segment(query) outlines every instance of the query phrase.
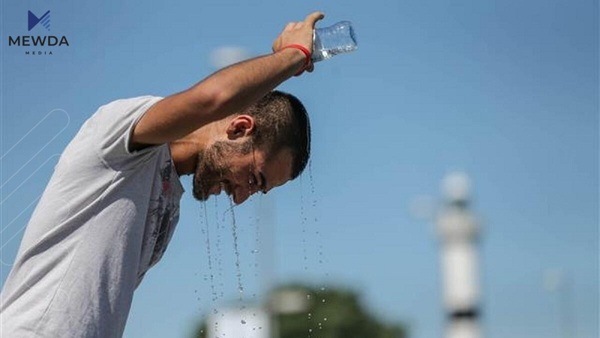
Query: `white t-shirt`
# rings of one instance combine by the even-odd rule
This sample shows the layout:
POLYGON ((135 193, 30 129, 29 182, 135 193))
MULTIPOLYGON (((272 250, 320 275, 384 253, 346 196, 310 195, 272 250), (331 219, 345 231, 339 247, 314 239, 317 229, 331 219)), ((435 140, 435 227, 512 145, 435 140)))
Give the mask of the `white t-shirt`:
POLYGON ((168 145, 160 145, 133 152, 128 149, 129 138, 135 124, 149 108, 162 98, 147 96, 116 101, 101 107, 83 126, 62 154, 51 179, 29 222, 14 264, 0 295, 0 336, 13 338, 44 337, 54 338, 85 337, 105 338, 122 336, 134 291, 148 269, 160 260, 172 235, 179 216, 179 202, 184 191, 174 167, 168 145))

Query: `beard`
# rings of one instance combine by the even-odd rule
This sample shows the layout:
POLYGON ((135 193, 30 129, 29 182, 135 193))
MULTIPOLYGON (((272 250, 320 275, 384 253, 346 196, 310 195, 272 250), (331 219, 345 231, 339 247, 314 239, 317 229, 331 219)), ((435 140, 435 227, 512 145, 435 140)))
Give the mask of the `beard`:
POLYGON ((247 154, 252 148, 251 139, 241 144, 225 141, 217 141, 207 149, 198 153, 197 167, 193 176, 193 197, 200 201, 206 201, 210 196, 213 189, 218 186, 223 185, 224 190, 230 190, 229 185, 229 181, 225 178, 231 173, 231 169, 227 159, 240 154, 247 154))

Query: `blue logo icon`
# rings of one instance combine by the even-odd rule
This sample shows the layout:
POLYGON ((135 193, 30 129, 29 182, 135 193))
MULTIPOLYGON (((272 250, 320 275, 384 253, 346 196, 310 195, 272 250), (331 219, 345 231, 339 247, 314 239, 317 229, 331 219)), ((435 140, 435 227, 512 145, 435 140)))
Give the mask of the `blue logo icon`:
POLYGON ((30 31, 39 23, 41 23, 49 32, 50 30, 50 10, 47 11, 47 12, 40 17, 39 18, 34 14, 30 11, 28 11, 28 30, 30 31))

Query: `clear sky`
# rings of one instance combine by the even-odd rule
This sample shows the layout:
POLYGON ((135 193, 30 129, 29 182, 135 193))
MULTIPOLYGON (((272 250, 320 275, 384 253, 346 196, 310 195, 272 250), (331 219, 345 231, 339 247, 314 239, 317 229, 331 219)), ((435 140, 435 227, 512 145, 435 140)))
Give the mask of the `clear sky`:
POLYGON ((357 290, 370 310, 388 320, 408 323, 414 338, 442 337, 444 319, 440 301, 439 247, 433 222, 414 217, 409 206, 420 195, 438 199, 440 180, 455 169, 469 173, 473 183, 473 210, 483 219, 481 250, 484 330, 487 338, 560 338, 560 311, 567 313, 576 338, 598 338, 598 166, 599 162, 598 125, 598 2, 593 0, 465 1, 414 0, 388 1, 187 0, 175 2, 158 1, 48 2, 2 1, 1 90, 1 283, 5 281, 24 228, 62 150, 81 125, 99 106, 115 99, 149 94, 163 96, 185 89, 215 70, 210 61, 211 50, 224 46, 239 46, 253 56, 270 52, 271 43, 288 21, 299 20, 314 9, 326 12, 322 27, 343 20, 353 21, 359 40, 359 51, 317 64, 314 73, 287 81, 279 88, 301 97, 311 114, 313 133, 311 175, 307 172, 298 180, 235 209, 241 278, 238 283, 229 201, 222 197, 201 206, 186 193, 179 226, 164 259, 150 272, 136 294, 125 337, 185 337, 197 319, 218 307, 237 304, 239 282, 244 286, 243 302, 260 302, 269 285, 298 280, 318 285, 341 286, 357 290), (36 48, 9 46, 8 35, 66 35, 70 46, 36 48), (559 302, 559 293, 544 289, 544 275, 549 271, 562 271, 566 303, 559 302), (51 9, 51 32, 40 26, 27 31, 27 10, 40 16, 51 9), (208 270, 207 226, 210 234, 212 270, 208 270), (53 55, 25 55, 25 50, 53 51, 53 55))

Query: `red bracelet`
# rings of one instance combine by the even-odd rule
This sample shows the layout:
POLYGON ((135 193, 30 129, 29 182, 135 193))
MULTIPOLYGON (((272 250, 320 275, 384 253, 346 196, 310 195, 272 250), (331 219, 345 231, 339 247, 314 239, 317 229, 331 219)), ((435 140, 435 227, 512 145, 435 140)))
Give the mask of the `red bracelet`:
POLYGON ((305 57, 305 62, 303 67, 299 72, 294 75, 298 76, 304 72, 310 65, 312 61, 311 60, 311 52, 305 47, 299 44, 290 44, 280 49, 280 51, 288 48, 292 48, 297 49, 304 53, 305 57))

